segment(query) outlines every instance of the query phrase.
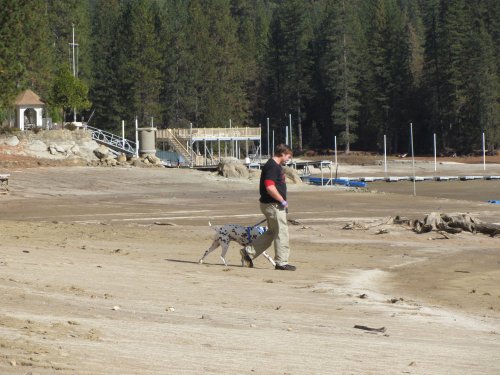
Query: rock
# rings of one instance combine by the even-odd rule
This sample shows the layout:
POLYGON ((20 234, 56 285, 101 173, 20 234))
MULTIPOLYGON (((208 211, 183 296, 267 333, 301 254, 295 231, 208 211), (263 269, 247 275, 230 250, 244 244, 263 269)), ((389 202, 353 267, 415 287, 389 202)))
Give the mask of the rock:
POLYGON ((249 169, 249 178, 254 180, 259 179, 260 179, 261 171, 262 170, 254 169, 249 169))
POLYGON ((154 165, 160 164, 162 163, 161 159, 152 154, 147 154, 144 158, 144 159, 149 161, 152 164, 156 164, 154 165))
POLYGON ((116 158, 117 162, 121 163, 125 163, 127 160, 126 154, 122 153, 116 158))
POLYGON ((17 136, 13 136, 5 140, 5 144, 9 146, 17 146, 19 143, 20 142, 17 136))
POLYGON ((232 157, 227 157, 229 158, 224 158, 219 162, 218 167, 218 174, 227 178, 249 178, 249 172, 245 165, 241 161, 237 159, 232 157))
POLYGON ((88 141, 83 141, 79 143, 80 147, 86 149, 93 150, 99 147, 99 145, 96 141, 92 140, 88 141))
POLYGON ((113 156, 108 156, 107 158, 100 160, 104 163, 109 166, 116 166, 117 164, 117 160, 112 157, 113 156))
POLYGON ((93 150, 93 152, 98 159, 102 160, 107 158, 109 154, 109 150, 106 146, 102 145, 99 145, 99 147, 93 150))
POLYGON ((76 145, 76 144, 72 146, 69 150, 72 154, 79 156, 81 155, 80 149, 78 145, 76 145))
POLYGON ((57 150, 54 145, 50 145, 48 149, 51 155, 55 155, 57 154, 57 150))
POLYGON ((140 159, 134 158, 132 162, 132 165, 135 167, 144 167, 144 164, 140 159))
POLYGON ((290 167, 285 166, 283 169, 285 174, 286 180, 287 183, 300 184, 302 184, 303 183, 298 174, 296 170, 290 167))
POLYGON ((113 306, 112 310, 116 310, 114 311, 120 310, 120 306, 113 306))
POLYGON ((57 152, 62 153, 66 153, 67 151, 67 150, 64 146, 56 144, 55 146, 54 146, 57 152))
POLYGON ((29 150, 37 152, 46 151, 48 150, 48 148, 46 144, 40 140, 35 140, 31 142, 28 147, 29 150))

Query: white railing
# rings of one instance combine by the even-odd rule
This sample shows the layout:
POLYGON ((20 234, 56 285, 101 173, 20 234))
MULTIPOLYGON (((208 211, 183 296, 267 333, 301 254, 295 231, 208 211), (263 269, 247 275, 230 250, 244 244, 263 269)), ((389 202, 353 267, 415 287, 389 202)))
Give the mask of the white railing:
POLYGON ((124 153, 132 155, 136 153, 136 144, 128 139, 120 137, 112 133, 96 128, 88 126, 83 127, 91 132, 92 139, 96 141, 104 144, 124 153))
POLYGON ((169 138, 166 134, 169 130, 176 138, 187 139, 195 138, 197 139, 238 138, 259 138, 261 135, 261 131, 260 127, 245 127, 241 128, 191 128, 193 129, 185 128, 179 128, 159 129, 157 133, 157 138, 169 138))

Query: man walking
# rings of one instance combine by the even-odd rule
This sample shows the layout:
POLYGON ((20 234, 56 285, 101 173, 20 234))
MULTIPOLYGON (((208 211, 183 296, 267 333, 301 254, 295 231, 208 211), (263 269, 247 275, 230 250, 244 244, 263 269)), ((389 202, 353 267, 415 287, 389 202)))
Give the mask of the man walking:
POLYGON ((287 191, 284 172, 282 166, 292 158, 292 152, 290 147, 284 144, 278 144, 275 149, 274 156, 267 161, 262 170, 259 189, 260 193, 260 209, 267 219, 268 229, 265 233, 256 239, 251 245, 247 246, 240 251, 245 262, 248 267, 253 267, 253 263, 252 259, 256 258, 274 243, 275 254, 276 270, 284 270, 295 271, 296 267, 292 265, 288 264, 289 252, 290 252, 287 219, 287 213, 288 203, 286 199, 287 191))

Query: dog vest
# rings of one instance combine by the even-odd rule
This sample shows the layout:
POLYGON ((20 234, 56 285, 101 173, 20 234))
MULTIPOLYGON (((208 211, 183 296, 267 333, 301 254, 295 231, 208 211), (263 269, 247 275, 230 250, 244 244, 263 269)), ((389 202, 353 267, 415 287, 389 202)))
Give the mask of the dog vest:
MULTIPOLYGON (((248 243, 250 243, 252 242, 251 237, 251 230, 255 227, 248 227, 246 228, 247 234, 248 243)), ((259 235, 262 235, 266 230, 267 229, 261 226, 257 226, 256 228, 257 228, 259 235)))

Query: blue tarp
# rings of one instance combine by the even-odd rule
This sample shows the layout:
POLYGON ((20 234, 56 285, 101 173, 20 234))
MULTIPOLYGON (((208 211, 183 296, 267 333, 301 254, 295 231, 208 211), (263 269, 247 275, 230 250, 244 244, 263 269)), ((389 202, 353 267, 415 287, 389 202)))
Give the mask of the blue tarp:
POLYGON ((336 178, 329 179, 331 178, 325 178, 321 179, 320 177, 309 177, 309 182, 312 184, 317 185, 321 185, 334 184, 347 186, 358 187, 366 187, 367 183, 366 182, 356 181, 351 181, 348 179, 343 178, 339 178, 335 179, 336 178))

